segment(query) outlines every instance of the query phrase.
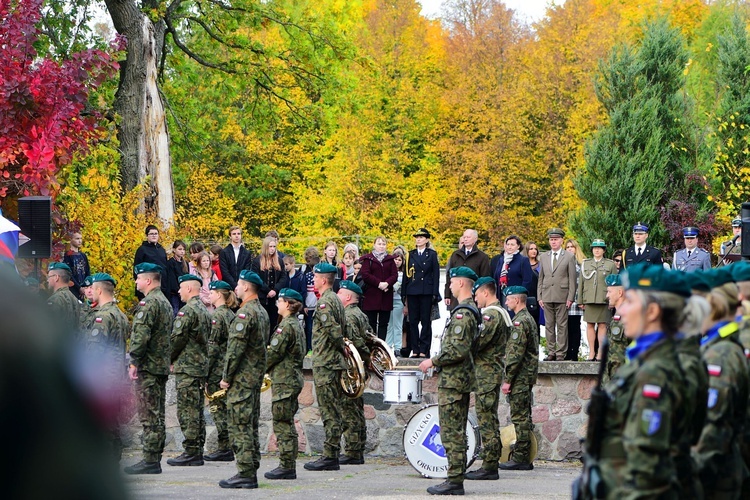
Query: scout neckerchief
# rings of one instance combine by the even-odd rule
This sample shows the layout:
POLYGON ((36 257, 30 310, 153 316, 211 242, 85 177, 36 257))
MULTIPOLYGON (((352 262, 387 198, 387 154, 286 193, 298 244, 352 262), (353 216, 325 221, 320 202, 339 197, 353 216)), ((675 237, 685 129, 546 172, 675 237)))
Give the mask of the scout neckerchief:
POLYGON ((626 349, 627 362, 629 362, 658 342, 666 338, 666 334, 660 331, 641 336, 630 344, 626 349))

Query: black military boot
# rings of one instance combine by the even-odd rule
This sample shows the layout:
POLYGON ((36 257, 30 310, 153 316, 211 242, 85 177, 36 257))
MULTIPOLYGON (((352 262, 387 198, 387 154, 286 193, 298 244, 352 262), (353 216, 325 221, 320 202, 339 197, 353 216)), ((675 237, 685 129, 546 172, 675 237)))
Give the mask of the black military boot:
POLYGON ((230 449, 228 450, 219 450, 209 454, 204 455, 203 458, 206 461, 211 461, 230 462, 234 460, 234 452, 230 449))
POLYGON ((231 477, 231 478, 219 481, 219 486, 223 488, 232 488, 237 489, 241 488, 248 489, 254 489, 258 488, 257 476, 249 477, 243 477, 239 475, 241 474, 237 474, 231 477))
POLYGON ((160 462, 148 462, 142 459, 141 461, 133 465, 124 468, 124 472, 131 475, 148 474, 161 474, 162 472, 160 462))
POLYGON ((316 471, 331 471, 340 470, 338 458, 321 457, 318 460, 304 464, 304 468, 307 470, 316 471))
POLYGON ((361 465, 365 463, 364 457, 360 456, 355 458, 350 456, 344 455, 339 455, 338 459, 339 465, 361 465))
POLYGON ((462 483, 453 483, 446 481, 438 485, 427 488, 427 492, 433 495, 464 495, 464 489, 462 483))
POLYGON ((505 470, 511 470, 524 471, 533 470, 533 463, 521 463, 510 460, 511 461, 500 463, 498 468, 505 470))
POLYGON ((483 468, 479 468, 479 469, 465 473, 465 479, 470 480, 498 480, 499 478, 498 470, 496 468, 493 470, 487 470, 483 468))
POLYGON ((274 480, 279 479, 296 479, 296 469, 290 469, 279 466, 271 471, 265 473, 264 476, 265 478, 274 480))
POLYGON ((190 455, 186 453, 182 453, 179 457, 173 458, 167 460, 167 464, 171 466, 200 466, 204 465, 203 455, 190 455))

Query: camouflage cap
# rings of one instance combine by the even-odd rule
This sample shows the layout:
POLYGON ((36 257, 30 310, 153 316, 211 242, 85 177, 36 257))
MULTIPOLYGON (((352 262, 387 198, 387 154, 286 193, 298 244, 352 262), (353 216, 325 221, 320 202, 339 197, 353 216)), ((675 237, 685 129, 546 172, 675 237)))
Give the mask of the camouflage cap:
POLYGON ((303 298, 301 294, 295 290, 287 288, 284 288, 279 291, 278 297, 282 299, 290 299, 298 301, 303 303, 303 298))
POLYGON ((469 279, 473 281, 477 281, 478 277, 476 273, 470 268, 465 266, 461 266, 459 267, 455 267, 450 269, 449 274, 450 278, 458 277, 461 278, 465 278, 469 279))
POLYGON ((68 265, 64 263, 60 262, 53 262, 48 265, 48 271, 59 270, 67 271, 68 273, 72 273, 72 271, 68 265))
POLYGON ((88 277, 87 280, 90 278, 91 284, 99 282, 108 282, 116 286, 116 281, 113 277, 106 273, 97 273, 88 277))
POLYGON ((488 276, 484 276, 475 281, 475 283, 472 289, 472 293, 475 294, 479 288, 489 283, 494 283, 494 279, 493 278, 488 276))
POLYGON ((644 264, 637 264, 627 268, 621 276, 623 286, 627 289, 638 289, 673 293, 681 296, 688 297, 692 294, 687 282, 684 278, 684 273, 668 270, 661 266, 646 263, 644 264))
POLYGON ((263 281, 258 274, 252 271, 248 270, 244 270, 240 272, 239 279, 261 286, 264 284, 263 281))
POLYGON ((189 281, 196 281, 203 285, 203 281, 200 277, 193 274, 184 274, 178 277, 178 281, 180 284, 189 281))
POLYGON ((355 293, 359 295, 363 294, 361 287, 352 281, 348 280, 342 280, 339 284, 340 289, 345 289, 355 293))
POLYGON ((162 267, 156 264, 145 262, 139 264, 134 267, 135 274, 138 275, 144 273, 160 273, 164 270, 162 267))
POLYGON ((217 280, 209 283, 209 290, 227 290, 231 291, 232 289, 230 285, 227 282, 219 280, 217 280))
POLYGON ((503 289, 503 295, 507 297, 514 295, 528 295, 528 291, 525 287, 521 286, 510 286, 503 289))

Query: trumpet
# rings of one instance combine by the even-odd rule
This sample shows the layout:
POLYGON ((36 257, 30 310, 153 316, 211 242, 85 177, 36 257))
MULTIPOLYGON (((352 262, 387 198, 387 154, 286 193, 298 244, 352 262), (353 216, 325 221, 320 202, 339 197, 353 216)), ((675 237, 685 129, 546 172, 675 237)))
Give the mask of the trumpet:
POLYGON ((367 379, 366 381, 364 364, 355 346, 348 338, 344 338, 345 347, 344 348, 344 355, 346 362, 348 368, 341 373, 340 381, 344 394, 351 399, 355 399, 361 396, 365 390, 367 379))
POLYGON ((366 340, 370 353, 371 365, 373 373, 382 380, 384 375, 384 371, 393 370, 398 363, 398 361, 391 347, 381 339, 374 335, 368 333, 366 340))
POLYGON ((204 386, 204 394, 209 402, 209 409, 210 413, 216 413, 218 410, 218 404, 212 402, 226 396, 227 389, 221 389, 215 392, 211 393, 208 392, 207 387, 204 386))

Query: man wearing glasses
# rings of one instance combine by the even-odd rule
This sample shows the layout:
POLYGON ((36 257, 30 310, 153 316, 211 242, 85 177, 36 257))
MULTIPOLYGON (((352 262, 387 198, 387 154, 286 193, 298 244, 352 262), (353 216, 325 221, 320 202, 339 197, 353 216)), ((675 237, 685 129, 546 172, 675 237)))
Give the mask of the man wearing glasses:
MULTIPOLYGON (((162 275, 161 284, 161 289, 165 296, 169 297, 169 292, 168 288, 169 284, 166 276, 167 262, 166 251, 159 242, 159 231, 157 227, 153 225, 147 225, 145 232, 147 238, 137 250, 134 259, 134 267, 142 263, 151 263, 160 266, 162 275)), ((136 295, 139 300, 145 296, 136 290, 136 295)))
POLYGON ((710 253, 698 246, 698 236, 699 230, 695 227, 685 227, 683 230, 685 244, 685 248, 675 253, 672 265, 673 269, 688 272, 692 272, 698 270, 706 270, 711 268, 710 253))

